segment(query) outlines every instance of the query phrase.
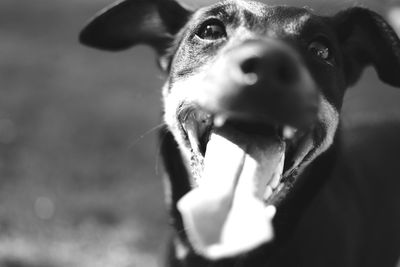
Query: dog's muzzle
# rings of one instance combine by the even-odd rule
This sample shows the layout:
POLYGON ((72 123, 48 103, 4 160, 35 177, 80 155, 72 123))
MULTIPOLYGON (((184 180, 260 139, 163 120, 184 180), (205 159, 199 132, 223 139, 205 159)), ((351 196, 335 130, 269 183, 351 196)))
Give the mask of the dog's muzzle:
POLYGON ((255 41, 251 40, 231 49, 218 59, 207 72, 205 79, 206 85, 201 90, 197 90, 196 101, 199 106, 206 111, 226 118, 230 117, 244 121, 254 121, 258 120, 263 123, 289 125, 296 128, 309 127, 315 121, 318 105, 318 93, 312 78, 296 52, 285 43, 272 40, 255 41))
POLYGON ((272 220, 275 211, 274 202, 284 190, 286 185, 283 179, 293 174, 312 150, 314 137, 313 129, 318 113, 318 95, 316 87, 307 69, 292 49, 280 42, 262 40, 264 41, 249 41, 229 50, 216 61, 205 74, 201 88, 195 97, 196 102, 188 108, 182 111, 179 119, 193 155, 190 160, 192 169, 196 169, 197 186, 178 202, 178 208, 182 216, 186 232, 193 247, 198 253, 212 259, 233 256, 250 250, 273 239, 272 220))

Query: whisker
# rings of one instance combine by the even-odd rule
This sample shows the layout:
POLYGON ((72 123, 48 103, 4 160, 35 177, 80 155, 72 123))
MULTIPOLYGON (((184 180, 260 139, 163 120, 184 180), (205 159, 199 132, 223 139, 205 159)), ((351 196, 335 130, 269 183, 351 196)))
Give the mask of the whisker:
POLYGON ((141 141, 141 140, 157 130, 162 129, 160 128, 165 127, 166 124, 164 123, 162 123, 150 129, 141 135, 137 138, 129 145, 128 149, 131 149, 141 141))
POLYGON ((159 145, 158 146, 155 163, 155 173, 157 177, 159 174, 160 158, 162 157, 161 153, 162 153, 161 151, 164 140, 166 136, 167 135, 165 131, 164 131, 160 137, 159 145))

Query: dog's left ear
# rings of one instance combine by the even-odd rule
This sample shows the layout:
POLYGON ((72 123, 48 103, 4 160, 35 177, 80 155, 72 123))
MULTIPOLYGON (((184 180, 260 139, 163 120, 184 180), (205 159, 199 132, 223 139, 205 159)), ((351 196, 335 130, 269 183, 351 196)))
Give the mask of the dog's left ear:
POLYGON ((374 66, 381 80, 393 86, 400 87, 400 40, 392 28, 381 16, 374 12, 364 8, 354 7, 339 13, 333 17, 333 23, 338 36, 339 42, 343 51, 344 69, 348 85, 353 85, 359 78, 364 68, 369 65, 374 66))
POLYGON ((137 44, 147 44, 153 47, 161 54, 168 45, 173 39, 173 35, 177 33, 186 23, 191 13, 191 12, 173 0, 123 0, 112 5, 99 12, 88 24, 81 32, 79 38, 81 43, 96 48, 115 51, 126 49, 137 44))

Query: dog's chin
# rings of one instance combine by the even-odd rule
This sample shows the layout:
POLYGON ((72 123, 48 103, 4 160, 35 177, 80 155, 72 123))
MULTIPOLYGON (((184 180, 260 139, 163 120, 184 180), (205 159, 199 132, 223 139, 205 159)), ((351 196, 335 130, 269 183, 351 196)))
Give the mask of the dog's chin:
POLYGON ((210 114, 199 109, 187 109, 179 115, 181 133, 184 138, 188 167, 192 173, 194 188, 178 202, 178 208, 182 216, 188 237, 195 251, 211 259, 235 256, 249 251, 273 239, 272 218, 271 212, 287 194, 301 171, 308 163, 321 141, 318 137, 322 136, 317 127, 311 127, 306 130, 297 130, 289 126, 267 123, 260 120, 231 115, 210 114))

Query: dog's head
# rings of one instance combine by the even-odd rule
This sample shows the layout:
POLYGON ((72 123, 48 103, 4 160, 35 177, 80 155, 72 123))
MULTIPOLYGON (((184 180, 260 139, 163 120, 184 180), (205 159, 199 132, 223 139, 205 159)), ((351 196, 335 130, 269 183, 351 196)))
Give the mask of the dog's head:
POLYGON ((166 123, 182 153, 166 155, 174 158, 166 161, 182 161, 180 167, 170 168, 170 177, 175 197, 173 205, 177 205, 192 246, 200 253, 210 258, 225 257, 249 250, 271 239, 272 233, 269 222, 273 212, 272 206, 277 206, 285 197, 308 165, 331 146, 339 123, 339 114, 346 88, 355 83, 366 66, 373 65, 382 81, 400 87, 400 41, 390 27, 378 14, 362 8, 350 8, 331 17, 317 16, 307 9, 282 6, 269 6, 262 3, 230 0, 194 11, 189 10, 172 0, 125 0, 103 11, 91 21, 81 34, 81 41, 88 45, 107 50, 122 50, 140 43, 151 45, 158 52, 160 67, 169 74, 163 90, 166 123))

